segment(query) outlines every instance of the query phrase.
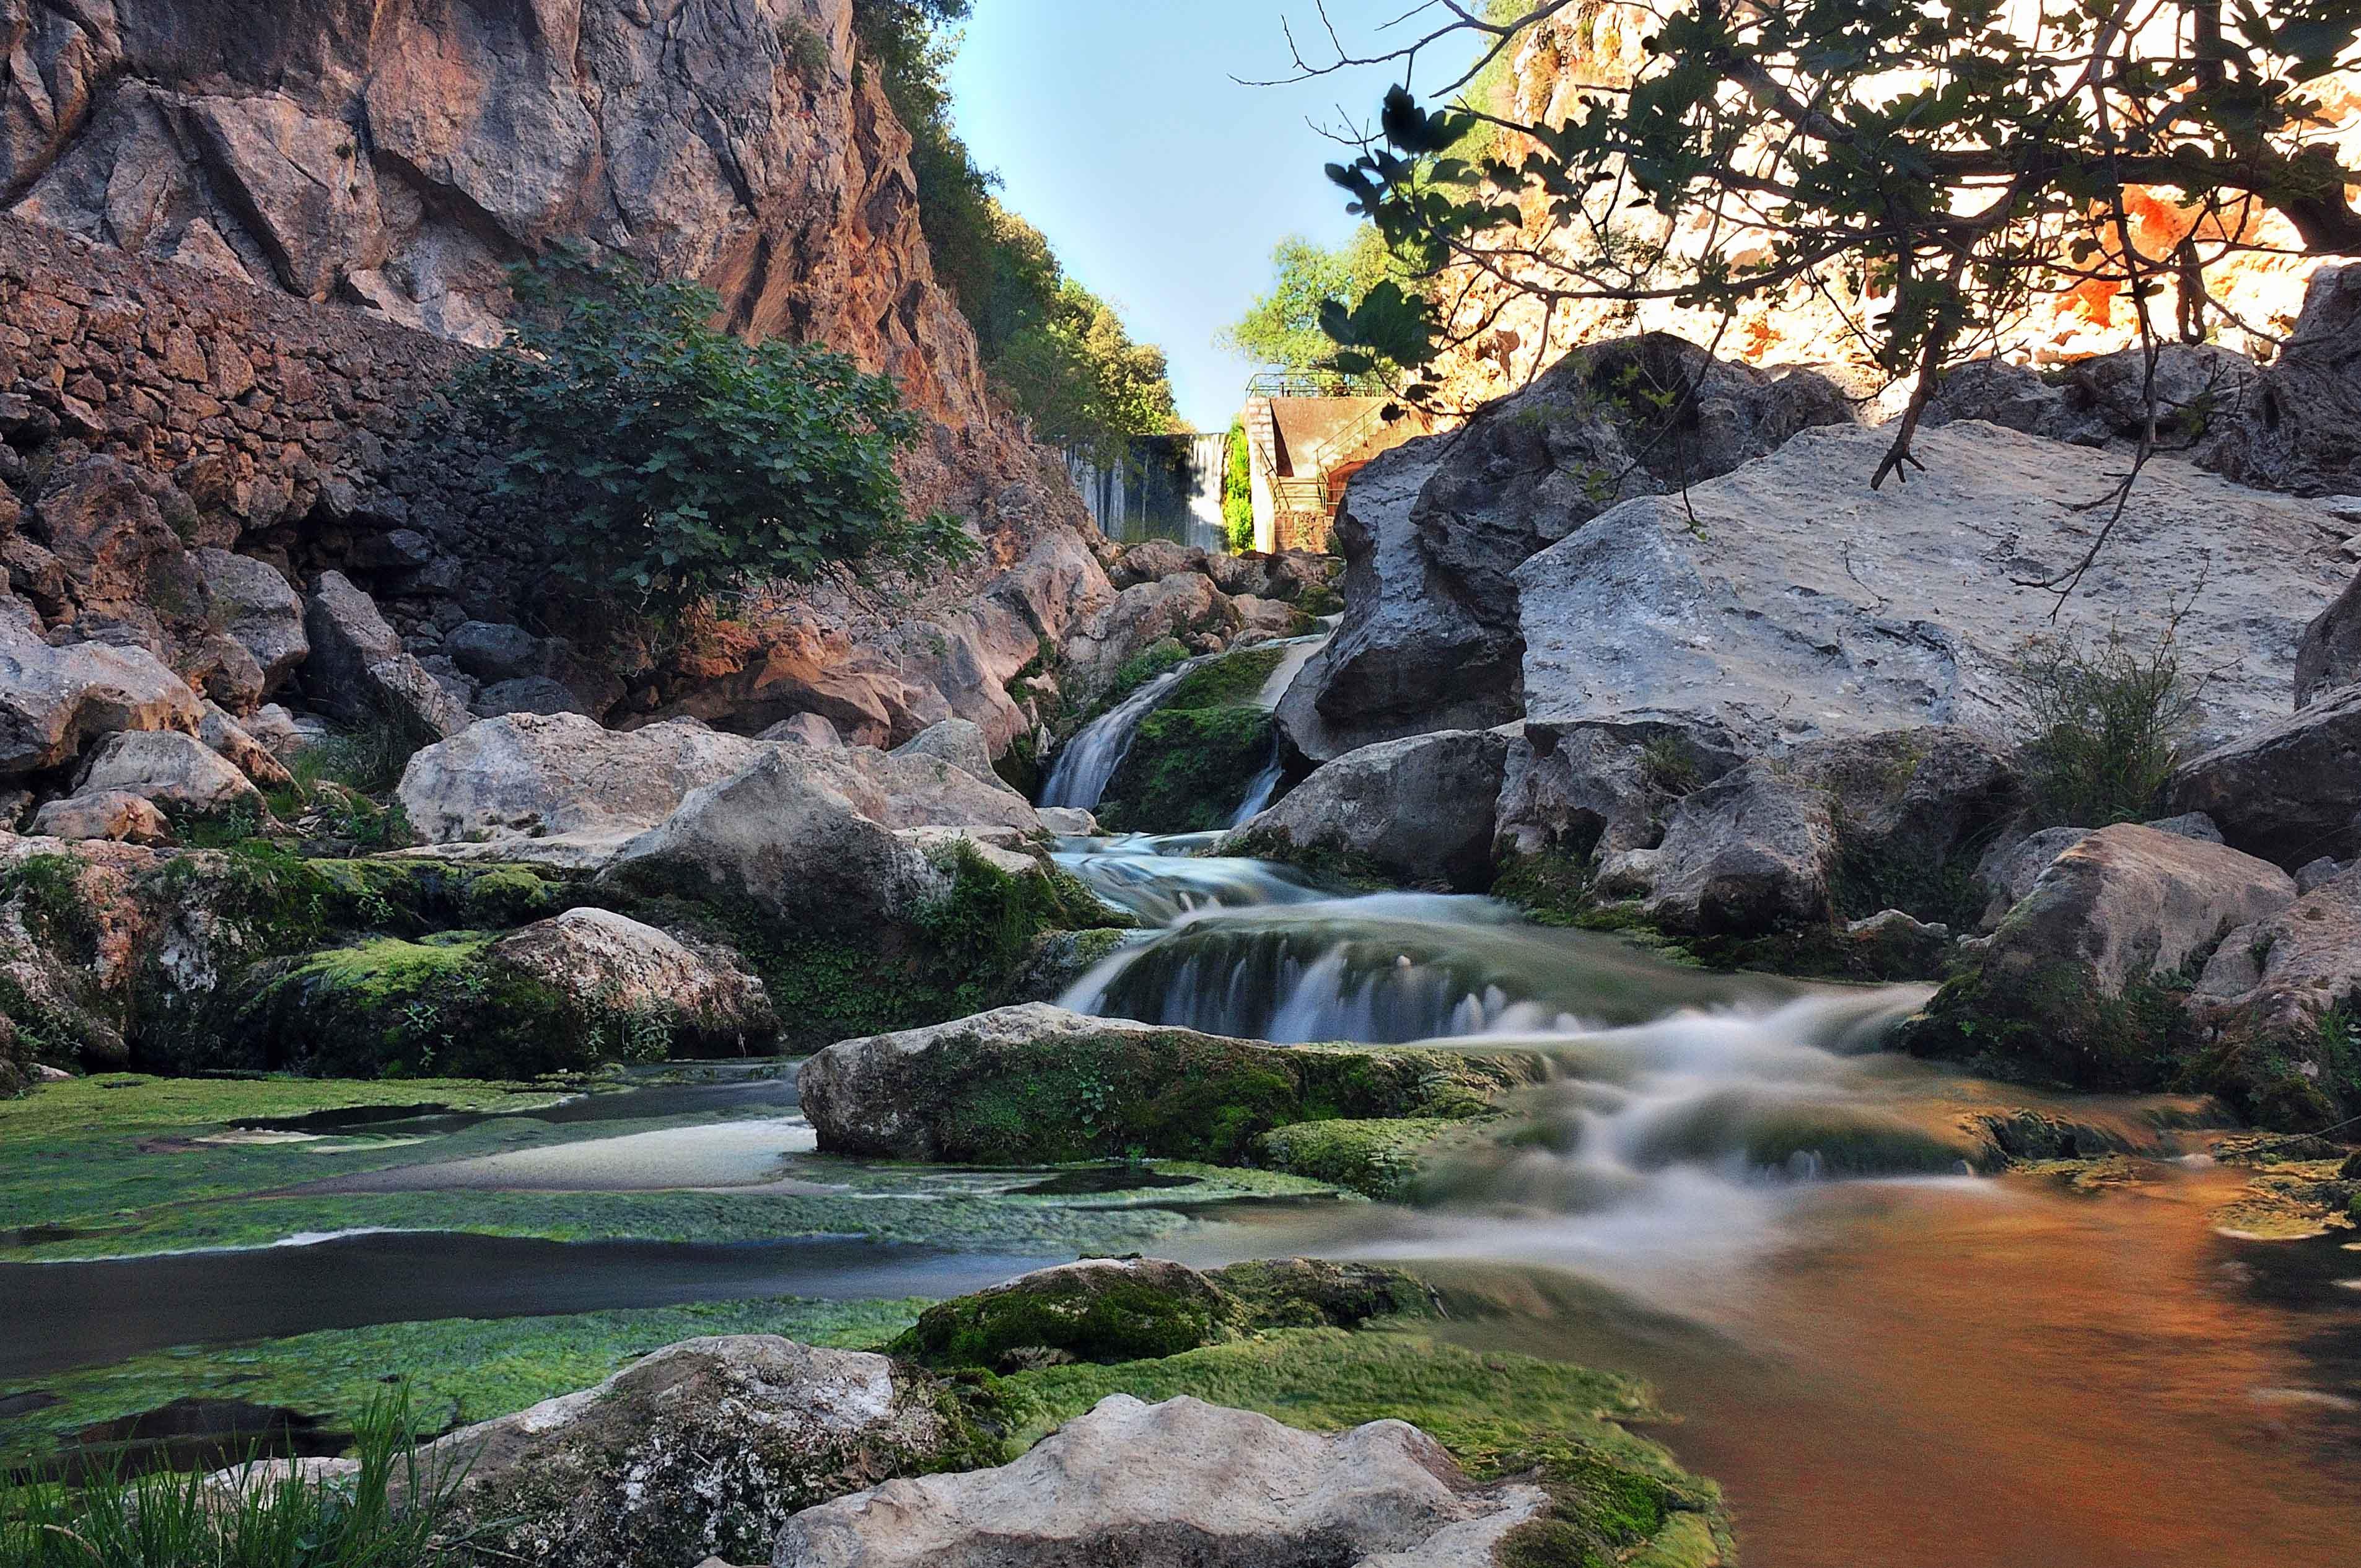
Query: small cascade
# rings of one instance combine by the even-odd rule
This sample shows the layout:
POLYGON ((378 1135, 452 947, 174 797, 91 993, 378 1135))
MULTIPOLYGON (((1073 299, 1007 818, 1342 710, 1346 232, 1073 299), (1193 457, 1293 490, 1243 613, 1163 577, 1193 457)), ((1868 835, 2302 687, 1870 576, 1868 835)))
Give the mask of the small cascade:
POLYGON ((1188 672, 1206 661, 1202 657, 1185 663, 1145 683, 1137 690, 1072 736, 1058 751, 1038 805, 1094 809, 1130 747, 1139 725, 1188 672))
POLYGON ((1053 858, 1102 898, 1148 924, 1163 927, 1202 911, 1316 902, 1334 896, 1334 892, 1294 870, 1257 860, 1202 853, 1219 833, 1064 840, 1053 858))
MULTIPOLYGON (((1257 707, 1274 710, 1302 669, 1333 636, 1333 622, 1328 630, 1311 635, 1291 639, 1279 645, 1287 651, 1254 699, 1257 707)), ((1273 802, 1284 779, 1285 764, 1279 740, 1274 735, 1269 759, 1250 782, 1243 801, 1228 820, 1230 828, 1241 827, 1273 802)))
POLYGON ((1506 905, 1483 897, 1389 894, 1213 911, 1182 918, 1156 941, 1115 954, 1078 981, 1061 1003, 1071 1009, 1234 1036, 1291 1042, 1341 1040, 1389 1043, 1499 1031, 1642 1022, 1686 1005, 1775 1003, 1797 987, 1763 977, 1714 975, 1666 964, 1609 937, 1527 926, 1506 905))
POLYGON ((1276 796, 1284 775, 1284 764, 1274 741, 1271 757, 1250 782, 1245 797, 1228 821, 1231 828, 1240 828, 1269 806, 1276 796))

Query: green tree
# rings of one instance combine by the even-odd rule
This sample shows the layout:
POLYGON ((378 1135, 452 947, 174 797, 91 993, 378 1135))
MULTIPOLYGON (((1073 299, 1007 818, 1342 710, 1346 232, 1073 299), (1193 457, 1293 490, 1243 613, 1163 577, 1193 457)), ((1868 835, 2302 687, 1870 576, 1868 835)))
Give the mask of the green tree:
POLYGON ((458 403, 474 413, 499 457, 501 492, 547 541, 552 567, 581 587, 664 616, 720 591, 771 580, 808 581, 836 566, 863 576, 882 566, 913 568, 968 556, 974 547, 953 518, 909 516, 893 461, 924 429, 888 378, 862 373, 848 356, 822 348, 771 340, 751 345, 711 327, 719 305, 712 292, 689 283, 656 280, 631 263, 598 263, 573 250, 511 269, 520 310, 511 342, 469 364, 454 388, 458 403))
MULTIPOLYGON (((1218 345, 1265 367, 1306 373, 1331 370, 1337 345, 1321 327, 1323 308, 1334 301, 1348 311, 1358 307, 1373 287, 1389 279, 1399 283, 1407 277, 1374 225, 1365 224, 1341 247, 1327 249, 1297 236, 1282 239, 1272 254, 1275 280, 1270 291, 1256 299, 1241 318, 1222 332, 1218 345)), ((1382 357, 1376 367, 1380 376, 1399 369, 1382 357)))
POLYGON ((1254 547, 1254 516, 1251 487, 1252 483, 1248 437, 1243 420, 1234 421, 1226 449, 1226 462, 1222 494, 1222 503, 1225 533, 1232 552, 1243 553, 1254 547))
MULTIPOLYGON (((1980 351, 2034 297, 2100 280, 2131 300, 2150 359, 2166 331, 2200 338, 2210 312, 2204 268, 2257 242, 2251 218, 2276 211, 2312 253, 2361 255, 2361 220, 2346 193, 2361 179, 2325 140, 2321 79, 2360 63, 2361 0, 2039 0, 2032 8, 1994 0, 1673 0, 1653 15, 1642 64, 1629 83, 1589 87, 1563 124, 1523 120, 1486 101, 1439 108, 1578 0, 1497 0, 1444 6, 1422 33, 1368 55, 1298 61, 1305 76, 1381 63, 1400 68, 1372 135, 1331 174, 1399 255, 1429 278, 1454 265, 1481 270, 1543 302, 1671 300, 1708 308, 1805 286, 1870 302, 1854 325, 1889 375, 1914 379, 1916 394, 1876 478, 1905 467, 1919 413, 1946 366, 1980 351), (2143 250, 2130 215, 2134 185, 2172 192, 2201 214, 2189 235, 2161 252, 2143 250), (1525 211, 1543 213, 1570 243, 1543 249, 1504 239, 1525 211), (2180 320, 2157 323, 2150 305, 2168 278, 2179 285, 2180 320), (1684 223, 1719 237, 1751 230, 1746 245, 1681 242, 1684 223), (1439 87, 1413 93, 1419 64, 1449 60, 1439 87)), ((1436 298, 1380 284, 1358 302, 1332 301, 1324 319, 1345 368, 1425 365, 1455 332, 1436 298)))

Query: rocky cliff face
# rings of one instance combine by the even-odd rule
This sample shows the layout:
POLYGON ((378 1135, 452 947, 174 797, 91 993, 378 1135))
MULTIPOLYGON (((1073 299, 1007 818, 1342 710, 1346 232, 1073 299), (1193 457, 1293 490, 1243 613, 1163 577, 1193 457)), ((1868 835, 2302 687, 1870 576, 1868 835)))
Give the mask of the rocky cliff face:
POLYGON ((826 342, 892 374, 941 428, 917 482, 925 502, 961 504, 1033 470, 1027 444, 988 401, 972 332, 930 271, 902 130, 858 56, 850 0, 0 0, 0 208, 111 246, 229 275, 313 301, 344 302, 449 338, 490 342, 508 306, 501 267, 558 240, 577 240, 714 285, 736 330, 826 342))

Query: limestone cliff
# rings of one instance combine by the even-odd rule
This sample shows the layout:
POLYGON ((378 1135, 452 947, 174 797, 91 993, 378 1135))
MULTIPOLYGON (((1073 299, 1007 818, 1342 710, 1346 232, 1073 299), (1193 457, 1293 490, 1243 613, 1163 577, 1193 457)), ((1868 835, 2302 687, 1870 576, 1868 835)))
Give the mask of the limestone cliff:
POLYGON ((184 263, 473 343, 491 341, 508 303, 500 268, 556 240, 577 239, 714 285, 736 330, 827 342, 894 376, 940 427, 915 477, 923 501, 977 512, 1000 486, 1035 471, 1029 443, 987 397, 972 333, 931 272, 903 131, 861 59, 849 0, 0 0, 0 209, 145 256, 184 263))

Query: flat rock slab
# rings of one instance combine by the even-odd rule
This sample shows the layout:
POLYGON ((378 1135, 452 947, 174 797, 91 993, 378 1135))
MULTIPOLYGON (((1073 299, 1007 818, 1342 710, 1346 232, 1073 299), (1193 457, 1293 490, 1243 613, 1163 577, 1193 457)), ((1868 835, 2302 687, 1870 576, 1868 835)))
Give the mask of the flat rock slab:
POLYGON ((2334 554, 2345 529, 2318 503, 2244 489, 2167 457, 2148 464, 2108 545, 2053 623, 2054 595, 2034 584, 2071 569, 2108 515, 2087 505, 2109 495, 2125 468, 2124 458, 1969 421, 1921 433, 1915 445, 1927 471, 1873 491, 1867 481, 1892 441, 1890 432, 1837 426, 1806 430, 1773 455, 1678 495, 1631 499, 1604 513, 1519 568, 1527 719, 1534 728, 1656 721, 1719 733, 1740 753, 1758 753, 1814 738, 1949 722, 2015 737, 2032 727, 2015 667, 2037 637, 2122 635, 2139 652, 2161 640, 2175 611, 2180 667, 2202 674, 2199 741, 2214 745, 2285 714, 2292 704, 2295 656, 2306 626, 2345 586, 2351 565, 2334 554))
POLYGON ((1529 1485, 1477 1489, 1434 1440, 1402 1421, 1382 1420, 1328 1436, 1299 1431, 1264 1416, 1179 1398, 1155 1405, 1114 1394, 1009 1465, 969 1474, 895 1481, 796 1515, 778 1539, 773 1568, 1005 1568, 1014 1564, 1120 1563, 1134 1568, 1463 1568, 1492 1563, 1502 1538, 1548 1509, 1547 1494, 1529 1485))

